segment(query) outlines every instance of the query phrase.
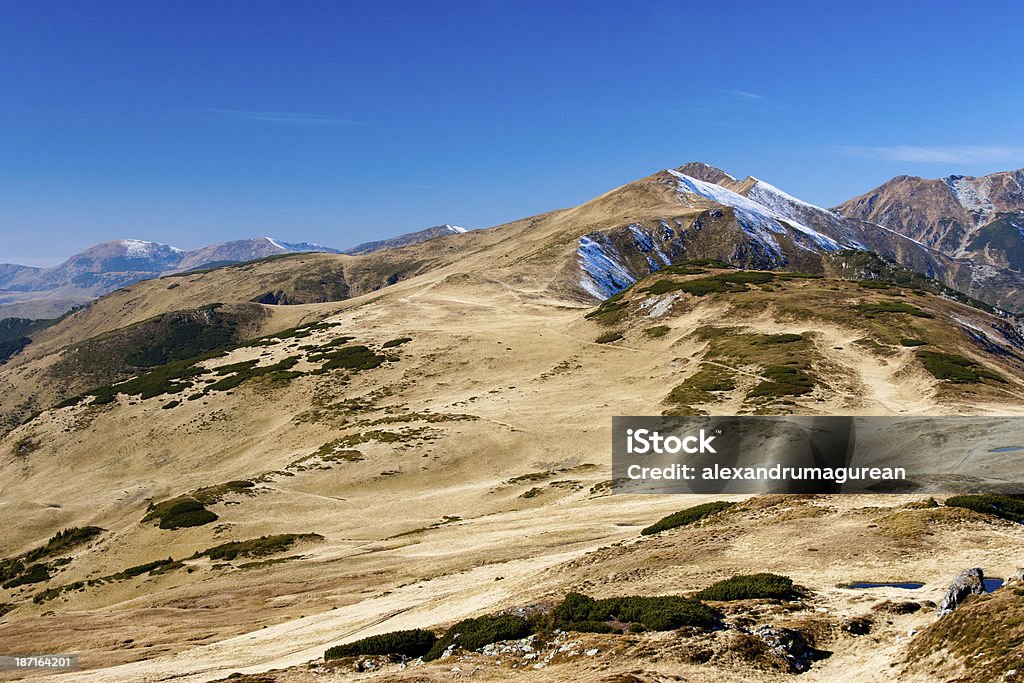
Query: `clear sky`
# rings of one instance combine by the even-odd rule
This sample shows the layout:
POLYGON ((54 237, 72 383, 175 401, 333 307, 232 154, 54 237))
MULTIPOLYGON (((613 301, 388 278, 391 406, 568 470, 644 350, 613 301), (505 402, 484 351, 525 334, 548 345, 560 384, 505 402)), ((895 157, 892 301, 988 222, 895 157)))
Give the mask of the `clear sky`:
POLYGON ((756 2, 492 0, 460 1, 94 1, 0 0, 0 261, 50 265, 92 243, 129 236, 187 247, 263 234, 339 247, 444 222, 479 228, 581 202, 625 182, 692 160, 704 160, 737 176, 756 175, 808 201, 830 206, 902 173, 934 177, 956 172, 974 175, 1024 166, 1024 81, 1019 50, 1024 3, 1014 1, 756 2))

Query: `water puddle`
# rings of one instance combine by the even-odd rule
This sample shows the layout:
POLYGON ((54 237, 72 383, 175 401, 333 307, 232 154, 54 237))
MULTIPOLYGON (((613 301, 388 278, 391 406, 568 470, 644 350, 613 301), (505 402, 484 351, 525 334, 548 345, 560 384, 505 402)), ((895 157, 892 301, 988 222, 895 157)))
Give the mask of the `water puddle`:
POLYGON ((985 593, 990 593, 1000 588, 1004 583, 1003 579, 983 579, 985 593))
POLYGON ((1000 447, 994 448, 989 451, 991 453, 1002 453, 1011 452, 1024 451, 1024 446, 1004 446, 1000 447))
POLYGON ((914 590, 919 589, 926 584, 918 582, 851 582, 841 587, 859 589, 884 588, 897 588, 909 590, 914 590))

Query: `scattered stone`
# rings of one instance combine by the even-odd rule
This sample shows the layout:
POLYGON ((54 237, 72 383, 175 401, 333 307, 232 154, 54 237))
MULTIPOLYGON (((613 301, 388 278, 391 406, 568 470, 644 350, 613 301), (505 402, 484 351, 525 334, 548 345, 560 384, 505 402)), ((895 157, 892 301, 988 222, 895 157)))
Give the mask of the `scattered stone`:
POLYGON ((761 640, 771 652, 786 662, 791 672, 800 673, 808 670, 814 661, 827 654, 815 649, 807 641, 803 633, 792 629, 763 625, 752 630, 751 634, 761 640))
POLYGON ((866 617, 855 617, 847 620, 841 625, 842 630, 856 636, 866 635, 870 633, 872 625, 871 619, 866 617))

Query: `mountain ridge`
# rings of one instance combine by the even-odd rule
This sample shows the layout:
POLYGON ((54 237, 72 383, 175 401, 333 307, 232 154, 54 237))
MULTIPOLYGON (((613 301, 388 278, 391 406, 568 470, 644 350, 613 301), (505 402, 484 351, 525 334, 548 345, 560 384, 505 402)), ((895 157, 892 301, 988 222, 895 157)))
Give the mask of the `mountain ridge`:
MULTIPOLYGON (((93 245, 51 268, 37 268, 15 264, 0 264, 0 317, 22 317, 35 318, 54 317, 103 295, 138 281, 188 271, 215 267, 293 253, 348 253, 341 250, 314 243, 285 241, 264 236, 212 244, 188 250, 161 243, 134 239, 119 239, 93 245)), ((415 243, 444 234, 453 234, 463 229, 452 226, 442 234, 436 226, 425 230, 404 234, 376 243, 363 243, 361 253, 415 243)))

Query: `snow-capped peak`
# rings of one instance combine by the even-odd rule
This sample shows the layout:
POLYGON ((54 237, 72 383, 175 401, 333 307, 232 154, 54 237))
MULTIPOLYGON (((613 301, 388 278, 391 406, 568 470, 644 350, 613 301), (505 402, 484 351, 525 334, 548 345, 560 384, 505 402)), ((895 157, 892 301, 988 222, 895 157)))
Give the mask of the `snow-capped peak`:
POLYGON ((118 241, 119 245, 124 248, 126 256, 130 258, 152 258, 156 253, 169 251, 175 253, 182 253, 182 250, 172 246, 159 243, 133 239, 123 239, 118 241))
POLYGON ((759 203, 781 213, 785 213, 784 203, 825 212, 828 210, 797 198, 785 192, 779 188, 755 177, 749 177, 755 182, 746 195, 759 203))
MULTIPOLYGON (((788 234, 787 225, 807 237, 820 249, 834 251, 841 248, 840 244, 834 240, 803 224, 773 207, 751 198, 739 194, 722 186, 693 178, 669 168, 668 172, 677 179, 677 189, 682 197, 686 195, 695 195, 722 205, 732 207, 739 223, 748 234, 776 254, 782 253, 780 248, 772 234, 788 234)), ((772 203, 776 203, 790 196, 765 183, 766 187, 760 194, 772 203)))
POLYGON ((454 234, 461 234, 467 232, 465 228, 458 226, 446 224, 442 227, 446 228, 454 234))
POLYGON ((305 253, 310 252, 320 252, 337 253, 337 250, 332 249, 319 244, 306 242, 294 243, 280 241, 268 236, 262 238, 271 244, 272 246, 285 252, 305 253))

